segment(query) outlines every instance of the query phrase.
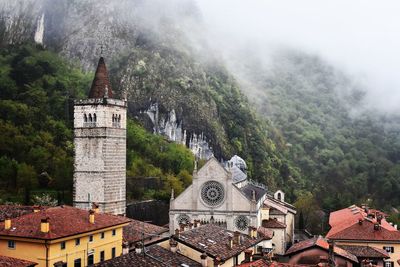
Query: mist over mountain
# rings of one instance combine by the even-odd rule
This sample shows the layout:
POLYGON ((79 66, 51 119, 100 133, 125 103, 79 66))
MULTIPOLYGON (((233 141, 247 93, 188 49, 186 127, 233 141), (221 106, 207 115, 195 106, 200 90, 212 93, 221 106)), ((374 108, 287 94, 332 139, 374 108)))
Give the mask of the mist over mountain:
MULTIPOLYGON (((122 97, 127 97, 129 102, 129 115, 139 120, 148 131, 165 135, 171 140, 187 145, 198 154, 212 152, 218 159, 227 159, 236 153, 248 162, 250 177, 268 184, 271 189, 284 188, 293 202, 310 192, 322 208, 332 209, 358 202, 371 202, 387 208, 400 205, 399 191, 400 169, 400 118, 395 114, 396 105, 382 105, 386 98, 376 98, 377 92, 369 90, 371 85, 382 85, 382 75, 375 76, 372 84, 369 76, 355 75, 357 63, 349 65, 342 60, 335 61, 333 49, 322 51, 325 43, 321 41, 318 46, 310 46, 308 41, 298 42, 303 37, 300 33, 289 39, 291 27, 300 31, 301 27, 294 27, 293 22, 279 25, 278 15, 262 17, 262 10, 250 14, 254 1, 242 8, 243 14, 239 16, 241 4, 234 0, 231 5, 223 1, 217 4, 184 0, 84 1, 58 0, 22 1, 0 0, 0 43, 3 48, 35 41, 85 71, 93 70, 101 51, 109 66, 114 90, 122 97)), ((295 18, 308 13, 295 9, 283 17, 291 15, 295 18)), ((397 98, 395 86, 389 86, 393 102, 397 98)), ((271 10, 281 10, 281 6, 267 1, 271 10)), ((310 22, 301 25, 317 32, 310 22)), ((396 85, 397 80, 390 78, 390 85, 396 85)), ((322 38, 313 35, 310 42, 322 38)), ((317 3, 314 12, 319 9, 317 3)))

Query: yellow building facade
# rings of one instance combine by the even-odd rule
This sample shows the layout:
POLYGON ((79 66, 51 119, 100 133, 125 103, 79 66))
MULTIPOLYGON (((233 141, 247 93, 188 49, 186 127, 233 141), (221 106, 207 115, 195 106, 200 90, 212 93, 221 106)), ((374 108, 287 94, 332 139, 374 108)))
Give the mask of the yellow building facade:
MULTIPOLYGON (((41 221, 39 225, 23 225, 23 223, 29 223, 37 217, 43 217, 44 214, 31 214, 19 217, 11 221, 11 225, 7 225, 8 220, 0 226, 3 228, 0 232, 0 255, 18 258, 38 263, 37 267, 42 267, 87 266, 122 255, 123 233, 123 227, 129 223, 129 219, 123 217, 106 214, 95 214, 89 215, 87 211, 80 210, 69 206, 67 209, 79 210, 73 214, 81 214, 85 218, 71 218, 63 224, 56 222, 52 226, 52 221, 57 221, 53 216, 41 221), (30 228, 34 229, 37 231, 29 234, 30 228), (94 221, 90 223, 90 216, 93 216, 94 221), (68 230, 69 227, 73 228, 73 232, 68 230), (74 221, 79 224, 74 226, 74 221), (51 235, 52 232, 56 234, 51 235)), ((53 209, 58 209, 62 212, 60 208, 57 207, 53 209)))

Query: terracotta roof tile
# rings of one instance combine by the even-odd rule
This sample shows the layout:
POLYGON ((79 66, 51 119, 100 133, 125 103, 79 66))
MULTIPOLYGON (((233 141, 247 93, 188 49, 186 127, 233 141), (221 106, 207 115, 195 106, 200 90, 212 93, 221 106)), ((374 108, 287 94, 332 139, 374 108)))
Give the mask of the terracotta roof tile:
POLYGON ((280 222, 276 219, 270 219, 268 220, 263 220, 262 222, 262 226, 266 228, 286 228, 286 224, 280 222))
POLYGON ((381 227, 376 231, 374 227, 375 223, 369 220, 364 219, 361 224, 357 222, 335 232, 329 231, 327 235, 327 238, 335 240, 339 239, 340 240, 363 240, 386 241, 394 241, 398 242, 400 239, 400 231, 390 231, 383 227, 381 227))
POLYGON ((89 98, 104 98, 107 89, 107 97, 112 99, 113 95, 113 94, 111 86, 108 75, 108 72, 106 67, 105 62, 103 57, 100 57, 98 64, 89 94, 89 98))
POLYGON ((259 232, 260 237, 263 237, 265 239, 272 239, 273 237, 274 232, 273 231, 262 226, 260 226, 257 230, 258 234, 259 232))
POLYGON ((205 253, 213 258, 220 257, 223 261, 230 258, 235 255, 261 242, 261 241, 265 239, 261 237, 256 239, 252 238, 247 235, 243 234, 239 234, 240 238, 240 244, 233 242, 232 248, 229 247, 229 238, 232 237, 234 241, 234 232, 218 226, 212 224, 208 224, 180 233, 180 236, 174 235, 173 238, 179 242, 189 246, 197 250, 205 253))
POLYGON ((146 248, 146 255, 141 254, 137 254, 134 252, 129 253, 116 258, 99 263, 94 266, 97 267, 122 267, 120 266, 129 267, 163 267, 167 266, 176 267, 181 267, 183 263, 191 267, 201 267, 201 264, 195 261, 194 261, 183 255, 178 253, 174 253, 168 250, 157 245, 154 245, 146 248))
POLYGON ((169 231, 169 229, 159 226, 144 222, 132 219, 130 223, 126 226, 123 227, 123 234, 124 240, 130 243, 134 243, 140 241, 142 238, 142 233, 144 229, 144 236, 145 240, 150 238, 156 240, 157 238, 158 237, 154 235, 160 235, 169 231))
POLYGON ((20 259, 9 257, 4 256, 0 255, 0 266, 3 267, 32 267, 37 265, 37 263, 20 259))
POLYGON ((266 194, 266 190, 262 188, 252 184, 249 183, 244 186, 240 188, 240 189, 249 200, 252 200, 253 196, 253 190, 255 193, 255 197, 257 202, 258 201, 266 194))
MULTIPOLYGON (((386 229, 390 231, 397 231, 394 227, 387 222, 385 218, 386 214, 380 211, 372 209, 369 210, 368 213, 363 209, 355 205, 353 205, 343 209, 337 211, 331 212, 329 218, 329 224, 331 228, 327 235, 327 237, 339 232, 356 223, 360 220, 364 220, 368 215, 368 214, 372 214, 376 217, 377 213, 383 216, 381 223, 381 226, 386 229)), ((376 221, 376 219, 371 220, 376 221)))
MULTIPOLYGON (((286 255, 291 255, 316 246, 323 249, 327 251, 329 251, 329 245, 327 241, 323 238, 321 236, 302 241, 298 243, 294 244, 286 251, 286 255)), ((335 245, 334 249, 334 253, 339 256, 341 256, 350 260, 354 262, 358 262, 357 257, 349 252, 335 245)))
POLYGON ((301 267, 316 266, 314 265, 296 264, 283 263, 279 262, 271 262, 265 259, 261 259, 247 263, 243 263, 237 266, 242 267, 301 267))
POLYGON ((39 212, 24 215, 11 220, 11 229, 7 230, 4 229, 4 222, 0 223, 0 236, 13 236, 42 239, 55 239, 101 229, 122 224, 129 223, 131 220, 125 217, 101 213, 95 214, 95 223, 91 224, 89 221, 89 211, 67 206, 59 206, 46 209, 39 212), (48 218, 50 226, 50 231, 47 233, 40 232, 41 219, 48 218))
POLYGON ((389 254, 383 249, 373 247, 369 246, 364 246, 344 245, 339 245, 341 248, 345 250, 358 257, 369 258, 390 258, 389 254))

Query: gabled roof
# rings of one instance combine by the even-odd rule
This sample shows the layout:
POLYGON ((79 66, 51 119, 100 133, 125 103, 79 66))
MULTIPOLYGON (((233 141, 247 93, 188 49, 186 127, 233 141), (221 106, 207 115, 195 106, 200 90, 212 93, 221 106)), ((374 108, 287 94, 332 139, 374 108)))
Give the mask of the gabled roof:
POLYGON ((99 230, 104 228, 127 224, 131 220, 125 217, 102 213, 95 213, 95 223, 93 224, 89 222, 89 211, 67 206, 59 206, 46 209, 39 212, 24 215, 11 220, 11 229, 4 229, 4 222, 0 223, 0 236, 9 236, 31 238, 47 240, 51 240, 83 233, 99 230), (40 232, 41 220, 47 218, 50 226, 50 231, 47 233, 40 232))
POLYGON ((373 247, 369 246, 344 245, 340 245, 338 246, 349 252, 357 257, 364 258, 384 258, 382 259, 390 258, 388 252, 383 249, 373 247))
POLYGON ((330 239, 337 240, 352 240, 375 241, 385 241, 396 242, 396 243, 400 242, 400 231, 390 231, 383 227, 379 227, 378 231, 374 227, 376 223, 368 219, 363 219, 365 220, 361 220, 361 223, 357 222, 342 228, 337 231, 332 231, 333 227, 328 233, 326 237, 330 239))
POLYGON ((37 263, 25 260, 9 257, 4 256, 0 255, 0 266, 3 267, 32 267, 37 265, 37 263))
POLYGON ((338 210, 330 213, 329 220, 329 224, 331 227, 331 229, 327 235, 331 235, 340 231, 355 223, 356 223, 360 220, 364 220, 369 214, 374 216, 373 221, 377 221, 376 220, 377 213, 383 216, 381 223, 381 227, 382 227, 390 231, 396 231, 396 229, 386 221, 384 213, 377 210, 371 209, 366 212, 366 210, 355 205, 352 205, 348 207, 340 210, 338 210))
POLYGON ((257 231, 260 236, 260 237, 264 237, 264 239, 272 239, 274 234, 274 232, 273 231, 262 226, 260 226, 257 230, 257 231))
MULTIPOLYGON (((299 253, 303 251, 314 247, 318 247, 326 251, 329 251, 329 245, 327 241, 323 238, 320 236, 314 238, 302 241, 298 243, 293 244, 286 252, 287 256, 299 253)), ((334 254, 350 260, 354 262, 358 263, 358 260, 356 256, 337 246, 334 246, 334 254)))
POLYGON ((286 224, 280 222, 276 219, 270 219, 268 220, 263 220, 262 222, 262 226, 266 228, 286 228, 286 224))
POLYGON ((89 98, 104 98, 106 94, 107 96, 105 97, 112 98, 113 94, 111 86, 109 79, 108 72, 106 67, 105 62, 103 57, 100 57, 98 64, 92 84, 89 94, 89 98))
POLYGON ((270 208, 269 213, 271 215, 286 215, 285 213, 275 208, 270 208))
POLYGON ((240 243, 234 242, 232 248, 229 247, 229 238, 234 236, 234 232, 212 224, 207 224, 184 232, 182 232, 178 235, 174 235, 173 239, 194 249, 201 252, 205 252, 209 256, 213 258, 219 257, 223 261, 224 261, 240 253, 250 247, 254 246, 264 240, 264 237, 252 238, 247 235, 239 233, 240 243))
POLYGON ((131 222, 127 225, 123 227, 123 234, 124 240, 130 243, 134 243, 142 240, 142 233, 144 233, 145 244, 148 238, 156 240, 160 238, 156 235, 160 235, 169 231, 169 229, 163 227, 148 223, 132 219, 131 218, 131 222))
POLYGON ((93 266, 100 267, 159 267, 163 267, 167 266, 174 267, 188 266, 193 267, 201 267, 201 264, 179 253, 178 252, 174 253, 160 246, 156 245, 149 246, 151 247, 146 247, 146 255, 140 254, 133 252, 99 263, 93 266))

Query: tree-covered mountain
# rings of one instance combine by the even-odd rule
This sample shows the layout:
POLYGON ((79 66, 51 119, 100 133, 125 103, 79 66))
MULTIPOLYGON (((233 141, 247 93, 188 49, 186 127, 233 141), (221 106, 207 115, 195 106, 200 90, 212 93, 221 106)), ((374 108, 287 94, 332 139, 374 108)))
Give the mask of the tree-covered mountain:
MULTIPOLYGON (((296 51, 280 51, 266 65, 254 50, 244 56, 236 55, 235 68, 225 66, 225 62, 207 45, 214 40, 204 40, 201 31, 201 16, 193 1, 132 0, 128 1, 28 0, 23 1, 5 0, 0 3, 0 46, 4 48, 36 40, 46 48, 86 71, 94 69, 101 47, 110 67, 113 88, 118 88, 119 95, 128 97, 130 117, 145 126, 147 132, 134 123, 128 128, 134 135, 129 142, 137 142, 128 156, 128 176, 163 176, 169 185, 178 188, 187 185, 187 174, 181 170, 191 171, 188 163, 179 169, 158 162, 164 158, 151 153, 167 145, 163 139, 148 132, 162 132, 171 138, 178 130, 186 133, 183 143, 189 144, 195 136, 202 136, 219 159, 227 159, 236 153, 248 162, 250 177, 268 184, 271 189, 281 188, 288 191, 288 200, 326 210, 342 207, 354 203, 367 202, 386 208, 400 206, 399 192, 400 166, 399 118, 366 109, 363 102, 364 88, 339 70, 315 56, 296 51), (152 113, 155 106, 158 113, 152 113)), ((11 63, 4 60, 5 85, 13 78, 8 72, 11 63)), ((62 102, 52 107, 57 113, 66 114, 62 102)), ((76 92, 83 92, 87 75, 81 74, 81 83, 76 92)), ((37 75, 33 64, 25 75, 37 75)), ((15 158, 11 154, 2 154, 11 162, 15 158)), ((64 123, 67 129, 65 135, 71 134, 71 129, 64 123)), ((180 149, 171 147, 161 153, 180 149)), ((19 100, 12 96, 1 100, 19 100)), ((178 155, 189 158, 185 151, 178 155)), ((57 91, 63 98, 65 91, 57 91)), ((60 143, 61 151, 67 147, 60 143)))
MULTIPOLYGON (((0 189, 1 195, 0 202, 9 201, 31 203, 32 197, 44 191, 51 194, 60 201, 71 203, 73 162, 73 147, 72 114, 73 100, 79 98, 86 98, 90 83, 92 79, 92 73, 83 73, 78 69, 73 67, 57 55, 41 48, 28 45, 3 47, 0 53, 0 189)), ((146 131, 137 121, 129 120, 127 132, 127 164, 128 176, 160 176, 163 186, 157 196, 161 198, 168 197, 172 187, 179 193, 190 181, 194 158, 191 152, 182 145, 169 142, 160 136, 156 136, 146 131)))
POLYGON ((400 174, 400 117, 382 113, 377 110, 370 109, 364 104, 365 89, 339 70, 316 56, 296 51, 282 51, 274 56, 270 65, 263 67, 258 59, 249 60, 241 69, 241 77, 246 79, 247 85, 257 92, 259 112, 268 118, 276 128, 280 129, 280 134, 287 143, 286 157, 299 168, 301 178, 288 187, 295 195, 300 196, 311 192, 321 208, 328 210, 349 206, 353 203, 367 203, 388 209, 392 206, 400 206, 399 190, 400 174))

